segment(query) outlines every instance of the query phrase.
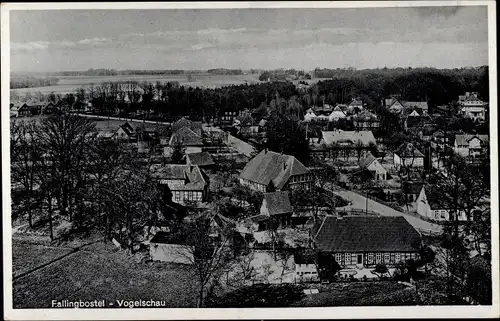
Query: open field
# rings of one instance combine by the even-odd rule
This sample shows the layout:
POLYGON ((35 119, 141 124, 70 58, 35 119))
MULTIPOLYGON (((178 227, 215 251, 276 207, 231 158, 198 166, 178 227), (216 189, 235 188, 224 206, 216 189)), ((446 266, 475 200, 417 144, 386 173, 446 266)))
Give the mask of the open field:
POLYGON ((123 82, 132 80, 140 82, 145 81, 156 83, 158 81, 162 82, 177 81, 181 85, 195 87, 214 88, 229 85, 235 85, 248 83, 250 84, 259 82, 257 74, 241 75, 219 75, 199 74, 193 75, 194 81, 188 81, 188 75, 140 75, 112 76, 58 76, 59 82, 56 86, 51 86, 13 89, 11 90, 21 95, 27 92, 40 92, 46 94, 52 92, 63 94, 73 92, 80 87, 88 87, 92 84, 95 86, 109 82, 123 82))
MULTIPOLYGON (((196 307, 196 283, 193 275, 188 266, 170 264, 152 263, 138 263, 124 251, 117 251, 111 244, 96 243, 38 270, 17 279, 13 283, 13 296, 14 308, 47 308, 51 306, 51 300, 106 300, 106 302, 115 302, 122 299, 127 300, 141 299, 146 300, 164 300, 167 307, 196 307)), ((17 262, 30 261, 23 255, 28 255, 32 258, 40 258, 45 250, 38 247, 25 248, 18 253, 14 247, 14 252, 17 262)))
POLYGON ((414 293, 414 289, 408 288, 404 285, 389 281, 381 281, 379 282, 364 282, 342 283, 334 283, 326 285, 315 285, 311 287, 319 289, 319 293, 306 296, 306 297, 299 301, 294 303, 293 306, 312 307, 343 306, 349 306, 388 305, 398 305, 396 298, 412 301, 412 290, 414 293))

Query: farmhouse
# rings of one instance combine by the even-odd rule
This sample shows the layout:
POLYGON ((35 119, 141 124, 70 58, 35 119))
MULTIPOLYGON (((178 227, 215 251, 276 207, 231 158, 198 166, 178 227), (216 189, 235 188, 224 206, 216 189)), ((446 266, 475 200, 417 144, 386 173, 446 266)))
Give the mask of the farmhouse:
POLYGON ((158 179, 160 184, 168 186, 172 194, 172 201, 181 204, 185 203, 186 201, 195 202, 201 202, 205 201, 208 195, 208 183, 198 166, 170 164, 164 165, 158 165, 154 164, 151 168, 153 172, 153 176, 158 179))
POLYGON ((277 191, 300 188, 310 190, 313 184, 313 180, 312 175, 308 169, 299 161, 295 157, 285 154, 281 154, 264 149, 260 153, 250 160, 240 174, 240 183, 245 186, 258 191, 265 192, 274 187, 277 191))
POLYGON ((413 116, 426 116, 428 113, 428 103, 424 101, 403 101, 402 104, 407 114, 413 114, 413 116))
POLYGON ((394 153, 394 164, 397 171, 402 167, 414 169, 419 169, 424 167, 424 155, 411 143, 406 143, 399 147, 394 153))
POLYGON ((173 148, 175 144, 180 143, 185 149, 186 154, 194 153, 198 153, 202 151, 203 144, 201 136, 186 126, 185 126, 173 133, 169 142, 170 148, 166 146, 165 151, 168 153, 173 148))
POLYGON ((387 171, 373 155, 369 152, 367 152, 361 160, 360 159, 359 165, 361 169, 365 169, 369 171, 373 176, 375 180, 379 181, 383 181, 387 180, 387 171))
POLYGON ((481 155, 484 153, 485 149, 489 144, 489 139, 488 135, 481 135, 464 134, 460 135, 456 135, 454 143, 454 151, 458 154, 464 157, 476 157, 481 155))
POLYGON ((353 98, 351 102, 348 105, 348 109, 349 113, 354 114, 352 113, 356 114, 362 111, 363 109, 363 101, 359 98, 353 98))
POLYGON ((342 217, 326 216, 321 223, 316 226, 313 231, 313 245, 320 253, 332 255, 337 263, 342 267, 366 267, 381 264, 392 266, 400 262, 418 258, 418 250, 421 240, 419 232, 402 216, 387 217, 377 216, 346 216, 342 217))
POLYGON ((193 131, 194 132, 199 136, 203 135, 202 134, 202 122, 200 121, 193 121, 189 120, 184 117, 183 117, 178 120, 172 124, 172 132, 176 132, 181 129, 181 128, 186 127, 193 131))

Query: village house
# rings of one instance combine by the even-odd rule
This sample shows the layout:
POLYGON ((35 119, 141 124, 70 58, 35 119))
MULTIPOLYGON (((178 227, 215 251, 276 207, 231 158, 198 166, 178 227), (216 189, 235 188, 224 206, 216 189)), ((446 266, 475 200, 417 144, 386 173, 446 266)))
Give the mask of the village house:
POLYGON ((472 119, 475 121, 484 121, 486 117, 486 108, 487 104, 479 98, 479 94, 476 92, 466 92, 465 96, 460 94, 458 103, 461 107, 461 111, 464 116, 472 119))
POLYGON ((362 112, 357 115, 353 116, 353 124, 355 129, 359 131, 370 130, 375 129, 380 127, 380 121, 376 115, 367 110, 363 110, 362 112))
POLYGON ((114 138, 118 140, 125 140, 132 141, 136 139, 137 138, 135 128, 128 122, 126 122, 126 123, 120 126, 115 133, 114 138))
POLYGON ((336 158, 344 156, 346 157, 355 156, 356 150, 361 149, 358 151, 366 151, 376 147, 376 141, 372 131, 350 131, 336 130, 334 131, 322 131, 320 141, 318 145, 311 149, 311 153, 316 157, 323 158, 336 158))
POLYGON ((374 179, 378 181, 383 181, 387 180, 387 175, 388 177, 387 171, 381 164, 373 155, 371 152, 367 152, 361 159, 359 163, 360 168, 363 169, 367 170, 372 174, 374 179))
POLYGON ((223 111, 221 116, 220 117, 220 122, 227 125, 232 125, 237 116, 238 116, 239 112, 234 110, 225 110, 227 111, 223 111))
POLYGON ((402 113, 404 108, 403 104, 402 104, 396 96, 391 96, 393 97, 387 98, 382 100, 382 106, 386 108, 392 113, 397 115, 402 113))
POLYGON ((263 192, 274 189, 278 191, 285 190, 291 190, 300 188, 310 190, 313 185, 313 178, 311 173, 302 163, 292 156, 278 153, 265 149, 249 161, 240 174, 240 184, 255 190, 263 192))
POLYGON ((196 133, 188 127, 183 127, 178 130, 172 134, 169 143, 170 146, 164 148, 164 155, 171 155, 173 147, 177 144, 181 144, 185 149, 185 154, 198 153, 202 152, 203 142, 201 136, 196 133))
POLYGON ((418 249, 421 243, 421 237, 418 231, 402 216, 346 216, 342 217, 326 216, 313 230, 313 245, 320 253, 331 255, 342 268, 354 268, 373 267, 380 263, 390 266, 413 259, 419 259, 418 249))
POLYGON ((433 133, 432 134, 430 139, 432 147, 439 150, 443 150, 449 143, 449 138, 442 130, 438 130, 433 133))
POLYGON ((341 119, 345 119, 347 116, 345 112, 338 106, 336 106, 333 110, 328 117, 328 120, 331 122, 336 122, 340 120, 341 119))
POLYGON ((196 203, 205 201, 207 199, 209 186, 207 179, 203 174, 198 166, 188 165, 169 164, 165 165, 155 165, 152 165, 153 176, 157 179, 161 185, 167 185, 172 194, 172 201, 180 204, 184 204, 187 201, 196 203))
POLYGON ((42 109, 42 114, 49 115, 54 113, 56 109, 55 106, 55 104, 53 102, 49 102, 45 104, 42 109))
POLYGON ((257 134, 259 131, 259 127, 257 122, 252 118, 250 114, 246 113, 244 114, 239 116, 235 121, 234 125, 238 131, 239 134, 242 135, 247 136, 257 134))
POLYGON ((259 230, 266 230, 272 228, 273 226, 279 228, 287 227, 292 225, 292 221, 293 209, 290 201, 289 196, 287 191, 278 191, 280 192, 264 193, 264 197, 260 209, 260 218, 266 218, 265 220, 261 219, 259 222, 259 230))
POLYGON ((184 117, 183 117, 178 120, 172 124, 171 128, 173 133, 177 132, 179 130, 184 127, 188 128, 197 134, 197 135, 202 136, 202 122, 200 121, 192 121, 184 117))
POLYGON ((180 244, 175 244, 170 241, 170 234, 159 230, 149 242, 150 256, 151 260, 171 263, 184 264, 192 264, 194 261, 193 253, 194 253, 192 245, 180 244))
POLYGON ((17 103, 19 104, 15 104, 11 107, 10 108, 10 116, 13 117, 26 117, 31 116, 31 111, 29 107, 26 103, 17 103))
MULTIPOLYGON (((436 221, 446 221, 450 220, 450 207, 441 199, 437 193, 427 193, 425 186, 422 186, 418 197, 416 201, 416 212, 420 215, 436 221)), ((459 211, 458 218, 459 221, 463 221, 467 220, 466 216, 464 211, 459 211)))
POLYGON ((454 151, 458 154, 464 157, 469 157, 474 158, 479 156, 483 154, 486 148, 489 144, 489 136, 487 135, 463 134, 455 136, 454 147, 454 151))
POLYGON ((394 153, 394 164, 397 171, 402 167, 412 169, 422 169, 424 166, 424 154, 417 149, 412 143, 405 143, 398 148, 394 153))
POLYGON ((403 101, 402 104, 407 114, 414 116, 427 116, 428 114, 428 103, 425 101, 403 101))
POLYGON ((363 110, 364 104, 363 106, 363 101, 359 98, 353 98, 351 102, 348 105, 348 112, 351 114, 357 114, 363 110))

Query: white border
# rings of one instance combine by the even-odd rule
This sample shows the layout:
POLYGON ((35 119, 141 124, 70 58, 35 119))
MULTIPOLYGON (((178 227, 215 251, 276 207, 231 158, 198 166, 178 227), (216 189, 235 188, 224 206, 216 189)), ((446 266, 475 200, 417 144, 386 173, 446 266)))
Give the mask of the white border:
POLYGON ((1 91, 2 103, 1 107, 2 157, 3 238, 4 252, 4 315, 6 320, 78 320, 101 319, 119 320, 201 319, 303 319, 344 318, 348 319, 375 318, 451 318, 455 317, 468 318, 500 317, 499 301, 499 229, 498 202, 497 193, 498 189, 497 100, 496 37, 496 1, 382 1, 350 2, 346 1, 332 2, 323 2, 207 2, 173 3, 12 3, 1 5, 1 35, 2 39, 1 54, 2 67, 1 71, 2 83, 1 91), (81 9, 211 9, 234 8, 350 8, 395 7, 446 6, 478 6, 483 5, 488 6, 490 99, 491 186, 492 194, 491 200, 492 218, 492 245, 493 307, 479 306, 445 306, 433 307, 429 306, 395 307, 349 307, 303 308, 205 309, 51 309, 12 309, 12 275, 10 201, 10 167, 9 122, 10 116, 8 98, 10 93, 9 86, 10 77, 9 32, 9 10, 81 9))

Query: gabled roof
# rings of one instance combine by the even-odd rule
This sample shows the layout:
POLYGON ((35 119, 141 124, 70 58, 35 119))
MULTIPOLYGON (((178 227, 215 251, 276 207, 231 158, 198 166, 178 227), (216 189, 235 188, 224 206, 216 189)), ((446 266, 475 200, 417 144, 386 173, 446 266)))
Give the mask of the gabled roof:
POLYGON ((428 109, 428 103, 423 101, 407 101, 403 102, 403 107, 404 105, 405 109, 411 109, 418 108, 422 110, 427 111, 428 109))
POLYGON ((292 213, 293 210, 291 204, 289 197, 288 192, 284 191, 280 191, 282 192, 264 193, 264 200, 267 206, 270 215, 274 215, 288 213, 292 213))
POLYGON ((327 216, 320 224, 319 228, 315 234, 314 240, 318 249, 323 252, 385 252, 387 251, 396 252, 416 251, 415 246, 419 244, 420 240, 420 235, 410 223, 403 216, 346 216, 342 218, 327 216))
POLYGON ((368 152, 364 154, 363 158, 361 158, 359 162, 359 166, 362 168, 367 168, 372 162, 376 161, 376 159, 372 154, 371 152, 368 152))
POLYGON ((456 144, 459 146, 463 146, 468 145, 470 141, 474 138, 478 138, 480 140, 485 143, 488 143, 489 141, 489 136, 487 135, 464 134, 463 134, 459 135, 456 135, 455 138, 456 144))
POLYGON ((424 157, 424 153, 423 155, 412 143, 406 143, 402 145, 393 153, 401 157, 424 157))
POLYGON ((185 146, 202 146, 203 144, 201 137, 193 131, 187 127, 182 127, 173 134, 172 135, 170 141, 170 145, 171 145, 175 144, 173 143, 179 141, 185 146))
POLYGON ((202 166, 208 166, 213 165, 215 164, 211 155, 207 152, 201 152, 197 153, 192 153, 186 154, 186 158, 188 163, 193 165, 202 166))
POLYGON ((354 98, 349 104, 349 107, 353 108, 354 107, 361 106, 362 108, 363 104, 362 100, 358 98, 354 98))
POLYGON ((334 143, 345 143, 347 142, 355 145, 359 139, 363 144, 363 145, 368 146, 371 142, 376 144, 376 141, 372 131, 322 131, 322 137, 326 145, 330 145, 334 143))
POLYGON ((169 164, 165 165, 160 165, 156 164, 151 166, 152 175, 157 179, 162 180, 182 181, 180 182, 167 182, 168 185, 171 190, 202 190, 205 186, 206 182, 198 166, 190 165, 169 164))
POLYGON ((267 186, 272 180, 275 187, 281 189, 287 182, 291 175, 297 175, 306 174, 310 172, 303 164, 294 157, 286 154, 281 154, 271 151, 262 150, 260 153, 250 160, 242 171, 240 175, 241 178, 267 186))
POLYGON ((186 127, 190 129, 198 135, 201 136, 202 132, 202 122, 198 121, 193 121, 189 120, 184 117, 182 117, 182 118, 172 124, 172 131, 175 132, 184 127, 186 127))

